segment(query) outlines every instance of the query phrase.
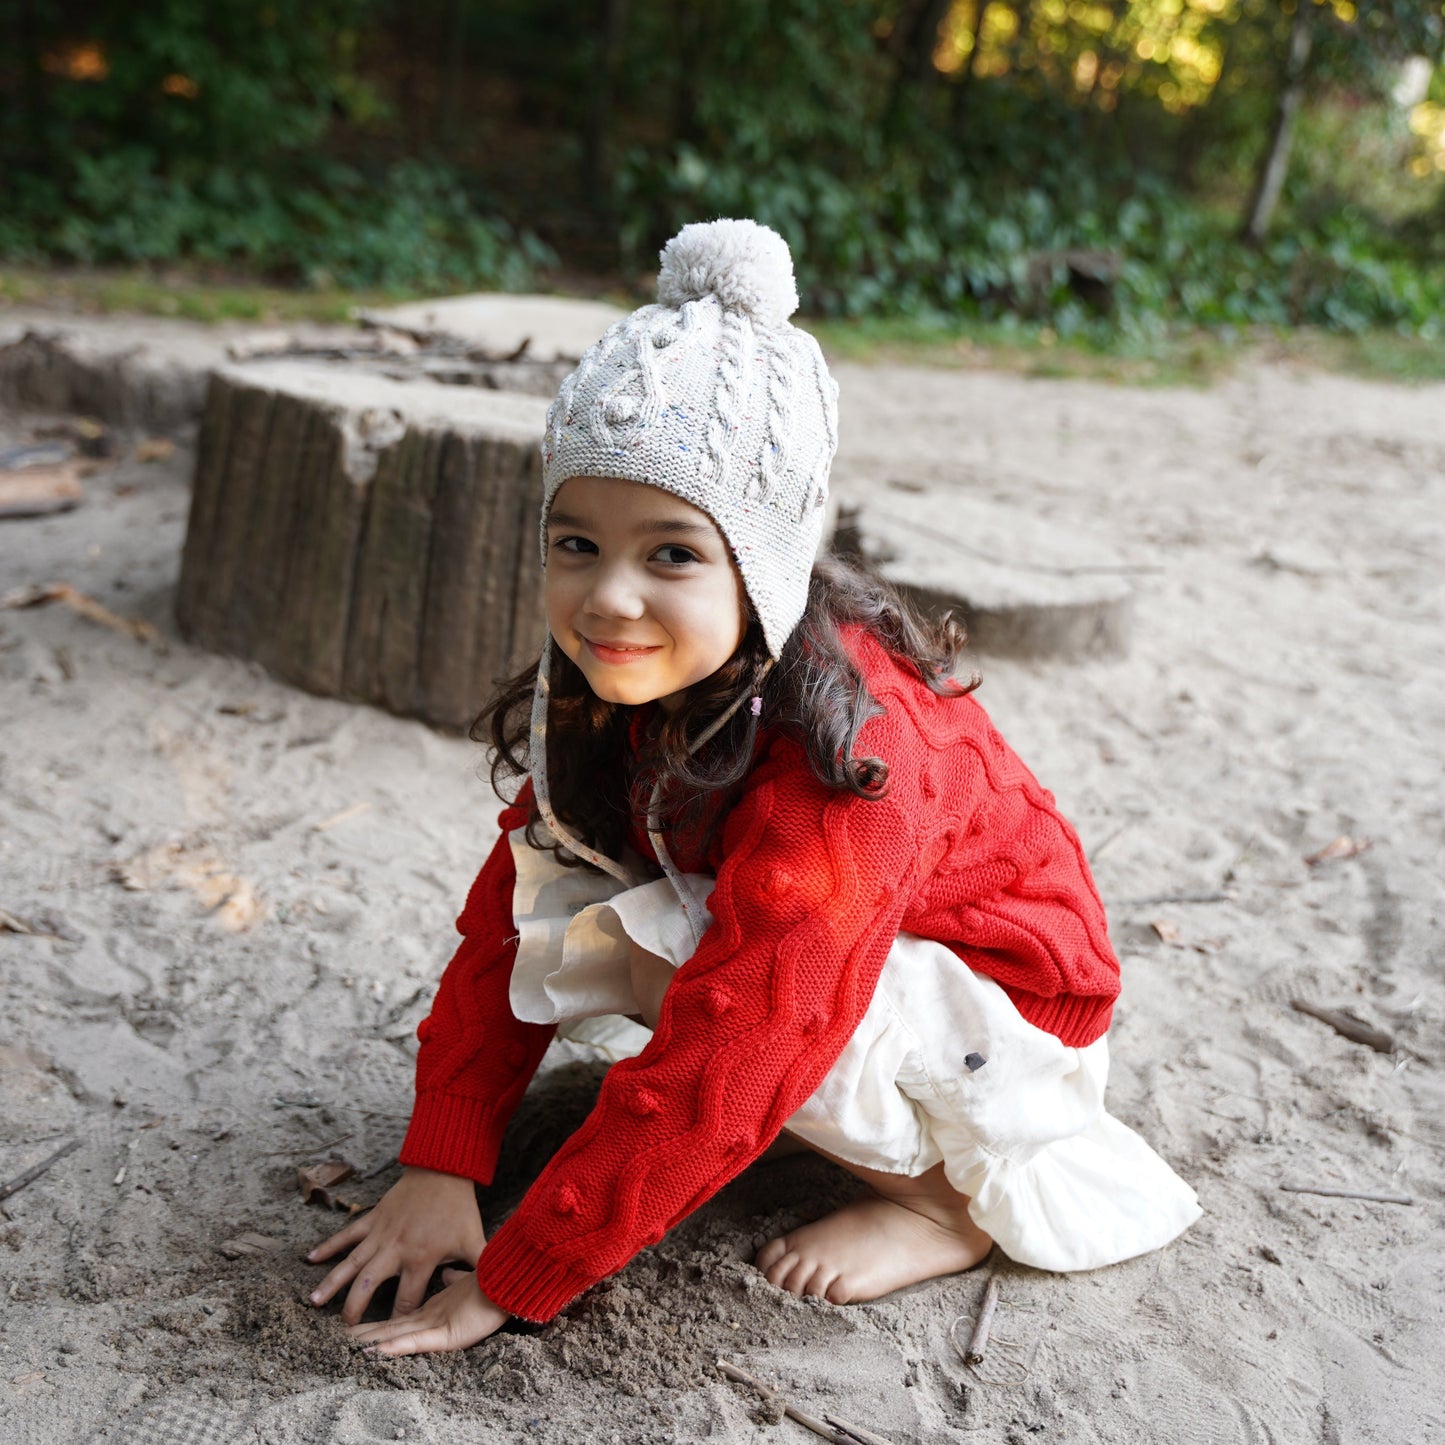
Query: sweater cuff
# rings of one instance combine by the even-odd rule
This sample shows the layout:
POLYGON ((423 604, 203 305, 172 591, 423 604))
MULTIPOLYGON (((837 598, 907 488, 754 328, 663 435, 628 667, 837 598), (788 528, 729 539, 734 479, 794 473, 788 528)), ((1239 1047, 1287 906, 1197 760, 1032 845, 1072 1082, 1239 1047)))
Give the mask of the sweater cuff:
POLYGON ((1020 990, 1015 990, 1005 985, 1005 991, 1022 1017, 1029 1023, 1055 1036, 1067 1047, 1084 1048, 1106 1034, 1110 1024, 1115 998, 1077 995, 1046 997, 1020 990))
POLYGON ((549 1255, 530 1244, 513 1222, 509 1220, 487 1243, 477 1263, 477 1282, 483 1294, 495 1305, 513 1315, 534 1323, 544 1323, 597 1281, 594 1276, 559 1263, 549 1255))
POLYGON ((436 1092, 417 1094, 410 1123, 398 1160, 404 1166, 425 1168, 469 1178, 483 1185, 491 1183, 501 1145, 502 1128, 497 1126, 495 1106, 468 1096, 436 1092))

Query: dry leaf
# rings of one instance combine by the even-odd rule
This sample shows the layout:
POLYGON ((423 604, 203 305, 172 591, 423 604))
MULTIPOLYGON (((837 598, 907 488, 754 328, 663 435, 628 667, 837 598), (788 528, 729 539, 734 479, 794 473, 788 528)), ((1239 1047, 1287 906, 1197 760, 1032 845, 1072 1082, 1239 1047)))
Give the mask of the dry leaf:
POLYGON ((247 932, 267 916, 267 905, 249 880, 230 871, 224 861, 206 848, 190 849, 178 843, 156 845, 141 855, 114 866, 115 877, 129 891, 149 891, 168 883, 188 888, 229 932, 247 932))
POLYGON ((12 1383, 19 1388, 45 1379, 45 1372, 40 1370, 33 1370, 13 1377, 12 1383))
POLYGON ((218 1248, 222 1255, 229 1259, 279 1252, 282 1247, 282 1241, 254 1232, 243 1232, 221 1243, 218 1248))
POLYGON ((135 451, 135 460, 144 463, 169 459, 175 453, 175 443, 168 438, 158 437, 148 437, 137 443, 135 451))
POLYGON ((315 1197, 327 1208, 350 1208, 344 1202, 335 1198, 331 1192, 333 1187, 352 1177, 356 1171, 353 1165, 343 1160, 335 1159, 298 1167, 298 1176, 303 1202, 310 1203, 315 1197))
POLYGON ((1303 858, 1306 864, 1313 867, 1323 863, 1350 859, 1368 851, 1372 845, 1368 838, 1356 839, 1348 835, 1340 835, 1316 852, 1303 858))
POLYGON ((1172 946, 1181 947, 1185 946, 1181 939, 1180 931, 1177 925, 1171 921, 1163 919, 1151 921, 1150 925, 1160 940, 1172 946))

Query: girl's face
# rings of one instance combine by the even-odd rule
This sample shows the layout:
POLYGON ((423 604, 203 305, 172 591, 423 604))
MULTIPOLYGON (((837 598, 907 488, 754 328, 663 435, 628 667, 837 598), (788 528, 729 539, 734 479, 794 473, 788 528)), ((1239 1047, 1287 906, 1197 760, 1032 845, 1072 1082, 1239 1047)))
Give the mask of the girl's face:
POLYGON ((617 479, 575 477, 560 486, 549 517, 545 599, 549 630, 564 653, 581 669, 594 692, 603 700, 632 705, 657 700, 668 712, 678 706, 687 687, 708 677, 734 654, 748 626, 745 594, 725 540, 708 514, 668 492, 649 485, 617 479))

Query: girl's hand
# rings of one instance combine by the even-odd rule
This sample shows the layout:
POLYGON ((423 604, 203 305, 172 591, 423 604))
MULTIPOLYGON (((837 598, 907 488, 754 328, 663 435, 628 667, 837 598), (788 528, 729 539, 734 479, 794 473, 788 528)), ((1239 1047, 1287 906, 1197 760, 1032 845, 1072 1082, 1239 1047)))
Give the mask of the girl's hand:
POLYGON ((347 1332, 353 1340, 367 1346, 367 1351, 393 1356, 464 1349, 493 1334, 510 1316, 482 1294, 472 1271, 449 1269, 444 1272, 445 1287, 415 1312, 402 1319, 352 1326, 347 1332))
POLYGON ((312 1305, 324 1305, 343 1289, 347 1290, 342 1316, 348 1325, 357 1326, 378 1286, 391 1277, 400 1276, 391 1319, 410 1316, 421 1308, 428 1282, 438 1265, 455 1260, 474 1262, 484 1248, 485 1238, 472 1180, 425 1169, 408 1168, 376 1206, 313 1249, 307 1257, 315 1263, 350 1250, 310 1295, 312 1305))

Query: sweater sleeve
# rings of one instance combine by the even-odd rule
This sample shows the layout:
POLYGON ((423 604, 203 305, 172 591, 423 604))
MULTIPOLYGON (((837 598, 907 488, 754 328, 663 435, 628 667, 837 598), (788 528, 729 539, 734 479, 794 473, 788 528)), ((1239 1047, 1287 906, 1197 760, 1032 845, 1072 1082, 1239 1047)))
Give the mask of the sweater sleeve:
POLYGON ((428 1168, 488 1183, 492 1177, 504 1129, 537 1068, 556 1029, 522 1022, 512 1014, 508 994, 517 944, 511 903, 516 873, 507 834, 527 822, 531 795, 528 783, 514 805, 502 810, 499 839, 473 884, 457 924, 463 940, 445 970, 430 1015, 419 1024, 415 1106, 399 1159, 403 1165, 428 1168))
POLYGON ((797 743, 777 741, 725 823, 723 858, 709 907, 715 919, 692 958, 678 971, 665 996, 654 1037, 639 1056, 612 1066, 589 1118, 558 1152, 513 1215, 492 1237, 478 1263, 478 1285, 500 1307, 531 1320, 546 1320, 584 1290, 616 1270, 716 1192, 758 1156, 823 1079, 866 1012, 921 862, 906 798, 867 800, 827 789, 813 778, 797 743))

